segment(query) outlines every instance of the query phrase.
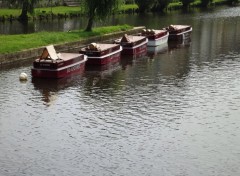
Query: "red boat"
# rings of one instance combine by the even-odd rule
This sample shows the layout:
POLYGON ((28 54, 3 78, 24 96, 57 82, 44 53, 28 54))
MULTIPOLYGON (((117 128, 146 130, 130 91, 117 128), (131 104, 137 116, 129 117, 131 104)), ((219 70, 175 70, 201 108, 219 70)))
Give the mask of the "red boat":
POLYGON ((31 71, 33 77, 46 78, 60 78, 68 76, 74 74, 78 74, 84 71, 85 65, 86 60, 87 62, 87 56, 83 55, 84 54, 72 53, 56 53, 56 52, 53 45, 51 45, 44 48, 42 55, 33 62, 33 67, 31 71))
POLYGON ((188 25, 172 25, 168 26, 167 28, 165 28, 169 33, 169 41, 173 41, 182 40, 189 39, 191 35, 192 29, 192 27, 188 25))
POLYGON ((167 43, 169 35, 169 32, 166 30, 162 30, 144 29, 141 33, 140 35, 142 36, 146 36, 148 39, 147 47, 148 46, 157 46, 167 43))
POLYGON ((147 47, 148 39, 144 36, 137 36, 129 35, 125 34, 122 38, 115 40, 115 43, 120 44, 123 48, 122 54, 125 55, 132 55, 139 54, 143 53, 147 51, 147 47))
POLYGON ((116 62, 120 60, 121 50, 122 52, 122 47, 118 44, 102 44, 92 43, 86 47, 81 49, 79 52, 79 53, 84 54, 88 56, 88 59, 87 64, 99 65, 103 65, 107 64, 111 62, 116 62))

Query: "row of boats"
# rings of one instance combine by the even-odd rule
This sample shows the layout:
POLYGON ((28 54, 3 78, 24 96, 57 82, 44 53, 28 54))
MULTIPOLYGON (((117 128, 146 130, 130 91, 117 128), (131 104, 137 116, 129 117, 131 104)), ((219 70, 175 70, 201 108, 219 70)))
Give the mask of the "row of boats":
POLYGON ((85 70, 85 64, 90 65, 104 65, 115 62, 119 61, 122 55, 140 55, 146 52, 148 47, 156 47, 160 45, 165 44, 169 41, 179 41, 189 39, 192 31, 192 27, 187 25, 171 25, 167 27, 160 30, 144 29, 142 32, 135 35, 128 35, 126 34, 122 37, 113 41, 113 43, 92 43, 85 47, 80 49, 78 53, 57 53, 53 45, 46 46, 43 51, 40 57, 34 60, 33 64, 32 73, 32 77, 45 78, 62 78, 71 75, 81 73, 85 70))

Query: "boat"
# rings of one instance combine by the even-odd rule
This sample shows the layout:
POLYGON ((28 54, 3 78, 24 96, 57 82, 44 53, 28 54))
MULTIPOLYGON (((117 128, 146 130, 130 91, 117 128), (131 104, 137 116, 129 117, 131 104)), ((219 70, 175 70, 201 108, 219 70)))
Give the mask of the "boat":
POLYGON ((75 74, 78 74, 83 72, 85 68, 85 64, 87 60, 87 56, 77 53, 57 53, 53 45, 50 45, 45 47, 40 57, 34 60, 33 64, 33 68, 31 69, 32 77, 47 78, 61 78, 75 74))
POLYGON ((147 47, 152 46, 158 46, 164 44, 168 42, 169 32, 166 30, 160 30, 148 29, 144 29, 141 33, 140 35, 142 36, 146 36, 148 39, 147 47))
POLYGON ((148 39, 144 36, 137 36, 124 34, 124 36, 122 38, 118 39, 117 38, 114 42, 121 45, 123 49, 122 54, 125 55, 134 55, 143 53, 147 51, 147 47, 148 39))
POLYGON ((183 40, 190 38, 192 30, 192 27, 188 25, 170 25, 167 27, 163 29, 165 29, 169 32, 169 36, 168 40, 170 41, 174 41, 183 40))
POLYGON ((84 54, 88 56, 88 60, 86 64, 98 65, 103 65, 107 64, 111 62, 116 62, 120 60, 120 59, 122 48, 119 44, 114 44, 96 43, 92 43, 87 46, 83 48, 80 49, 79 53, 84 54))

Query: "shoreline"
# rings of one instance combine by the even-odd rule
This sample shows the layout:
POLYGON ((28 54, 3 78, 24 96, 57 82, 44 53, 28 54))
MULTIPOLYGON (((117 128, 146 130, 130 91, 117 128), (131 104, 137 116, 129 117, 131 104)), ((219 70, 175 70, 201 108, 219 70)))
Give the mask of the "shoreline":
MULTIPOLYGON (((112 33, 107 34, 99 36, 91 37, 90 38, 77 41, 73 42, 69 42, 58 44, 53 44, 57 52, 71 52, 76 51, 90 43, 95 42, 104 42, 108 41, 109 42, 114 39, 121 37, 125 34, 134 34, 140 32, 141 30, 147 28, 144 26, 139 26, 126 31, 123 31, 112 33)), ((4 54, 0 54, 0 66, 14 64, 25 61, 29 61, 34 59, 39 56, 40 56, 45 46, 41 46, 43 47, 34 48, 21 51, 12 53, 4 54)))

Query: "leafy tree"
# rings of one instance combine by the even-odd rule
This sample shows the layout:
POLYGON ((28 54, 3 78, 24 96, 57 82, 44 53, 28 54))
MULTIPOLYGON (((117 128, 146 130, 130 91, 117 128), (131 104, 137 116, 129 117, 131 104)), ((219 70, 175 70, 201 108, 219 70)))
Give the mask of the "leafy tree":
POLYGON ((138 6, 140 14, 141 13, 143 13, 150 9, 154 6, 155 0, 135 0, 135 2, 138 6))
POLYGON ((34 5, 40 0, 10 0, 11 5, 12 3, 16 3, 22 5, 22 10, 20 15, 19 18, 20 21, 27 21, 28 19, 28 15, 27 15, 28 13, 33 14, 34 12, 34 5))
POLYGON ((155 11, 161 11, 161 12, 169 5, 170 1, 171 0, 155 0, 154 6, 153 6, 152 10, 155 11))
POLYGON ((92 29, 93 23, 96 18, 100 19, 104 19, 114 11, 118 7, 121 2, 122 4, 122 0, 83 0, 82 2, 84 11, 88 18, 88 22, 87 26, 85 30, 87 31, 91 31, 92 29))

